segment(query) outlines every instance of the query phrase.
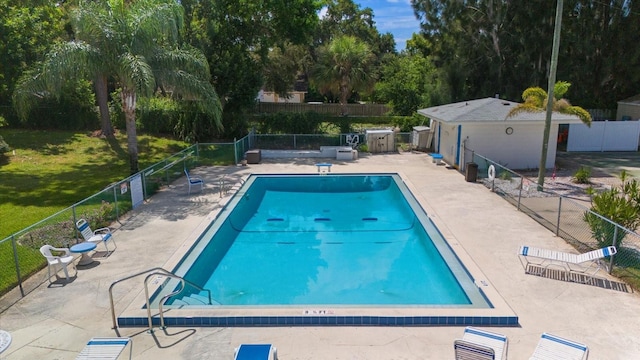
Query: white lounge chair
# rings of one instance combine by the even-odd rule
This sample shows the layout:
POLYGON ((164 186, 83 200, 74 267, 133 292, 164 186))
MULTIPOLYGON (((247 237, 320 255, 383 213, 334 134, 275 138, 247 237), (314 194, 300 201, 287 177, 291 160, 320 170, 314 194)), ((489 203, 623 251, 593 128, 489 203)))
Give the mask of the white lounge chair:
POLYGON ((88 360, 92 359, 111 360, 117 359, 125 348, 130 344, 129 359, 132 359, 132 351, 133 343, 131 338, 111 338, 93 337, 76 357, 76 360, 88 360))
POLYGON ((610 246, 581 254, 576 254, 558 251, 537 248, 526 246, 521 246, 518 253, 523 267, 527 270, 529 265, 535 265, 545 269, 551 266, 557 266, 563 269, 568 273, 576 273, 587 274, 593 276, 602 268, 600 260, 606 257, 616 254, 617 250, 614 246, 610 246))
POLYGON ((199 185, 200 185, 200 190, 202 191, 204 186, 204 182, 201 178, 197 177, 191 177, 187 169, 184 169, 188 182, 189 189, 188 192, 189 196, 191 191, 192 186, 199 185))
POLYGON ((585 345, 547 333, 543 333, 530 359, 531 360, 586 360, 588 357, 588 347, 585 345))
POLYGON ((101 243, 105 246, 106 252, 105 257, 107 256, 117 248, 115 241, 110 229, 106 227, 97 229, 94 231, 91 229, 88 223, 85 219, 81 219, 76 222, 76 227, 80 232, 85 241, 90 242, 97 244, 101 243), (114 246, 112 250, 109 250, 107 242, 112 242, 114 246))
POLYGON ((68 269, 69 265, 75 270, 77 276, 77 270, 74 261, 74 257, 71 253, 69 249, 65 248, 57 248, 50 245, 43 245, 40 249, 41 254, 47 259, 48 265, 48 279, 50 283, 52 283, 51 278, 52 276, 51 271, 53 267, 53 273, 58 280, 58 272, 62 269, 64 273, 68 283, 70 280, 68 269), (53 251, 63 254, 61 255, 53 255, 52 252, 53 251))
POLYGON ((234 350, 234 360, 277 360, 277 351, 275 347, 270 344, 243 344, 234 350))
POLYGON ((503 360, 507 358, 508 340, 506 336, 492 332, 472 327, 466 327, 462 339, 454 341, 454 347, 456 356, 456 360, 492 360, 494 359, 503 360))

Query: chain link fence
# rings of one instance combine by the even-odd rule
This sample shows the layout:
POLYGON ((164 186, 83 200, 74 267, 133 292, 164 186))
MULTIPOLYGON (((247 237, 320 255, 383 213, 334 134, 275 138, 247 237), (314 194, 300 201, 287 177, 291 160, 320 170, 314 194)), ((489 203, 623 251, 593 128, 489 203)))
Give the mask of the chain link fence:
MULTIPOLYGON (((365 133, 352 133, 350 134, 250 134, 254 139, 255 148, 275 150, 317 150, 322 146, 351 146, 355 143, 360 145, 367 144, 365 133), (357 136, 357 140, 353 139, 357 136)), ((394 142, 396 148, 400 147, 406 149, 411 148, 413 141, 413 132, 394 132, 394 142)))
POLYGON ((520 174, 476 153, 471 152, 471 162, 477 164, 478 170, 477 180, 517 208, 576 248, 581 253, 611 245, 616 246, 618 253, 608 259, 608 271, 628 283, 636 289, 640 288, 640 235, 634 231, 626 228, 590 210, 590 199, 587 193, 564 195, 570 187, 565 184, 554 182, 546 183, 541 190, 538 186, 537 181, 520 174), (491 178, 488 172, 491 166, 491 178))
POLYGON ((46 261, 39 251, 40 247, 45 244, 66 248, 83 241, 75 225, 80 218, 85 218, 93 229, 109 226, 116 229, 128 220, 126 215, 134 206, 131 188, 133 183, 142 185, 142 200, 147 200, 161 188, 184 176, 184 171, 200 166, 228 165, 237 163, 247 149, 254 146, 255 134, 251 133, 242 139, 229 143, 195 144, 127 178, 112 184, 95 194, 28 227, 0 240, 0 253, 3 261, 0 262, 0 295, 4 295, 13 289, 18 288, 22 298, 42 283, 42 279, 29 280, 30 276, 46 266, 46 261))

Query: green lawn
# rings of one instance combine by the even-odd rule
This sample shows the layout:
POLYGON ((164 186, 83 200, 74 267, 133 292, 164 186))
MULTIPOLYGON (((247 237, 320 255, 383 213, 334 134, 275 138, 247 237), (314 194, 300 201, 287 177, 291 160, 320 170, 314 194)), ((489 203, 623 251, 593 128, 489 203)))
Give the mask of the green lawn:
MULTIPOLYGON (((59 131, 46 131, 1 129, 0 134, 15 152, 10 152, 0 157, 0 240, 26 227, 99 191, 112 183, 127 177, 129 173, 128 156, 126 150, 126 135, 118 134, 115 141, 111 142, 105 139, 90 136, 83 132, 59 131)), ((167 138, 143 135, 139 137, 139 152, 141 169, 189 146, 189 144, 167 138)))
MULTIPOLYGON (((84 132, 1 129, 0 134, 14 151, 0 155, 0 240, 25 228, 100 191, 110 184, 123 179, 129 175, 128 155, 126 151, 126 135, 118 134, 115 141, 94 137, 84 132)), ((139 136, 139 161, 141 170, 189 146, 189 144, 167 138, 145 135, 139 136)), ((0 295, 5 292, 17 283, 11 241, 0 244, 0 257, 3 261, 0 265, 0 295)), ((23 278, 43 267, 46 263, 36 248, 18 245, 17 249, 20 262, 21 274, 23 278)))

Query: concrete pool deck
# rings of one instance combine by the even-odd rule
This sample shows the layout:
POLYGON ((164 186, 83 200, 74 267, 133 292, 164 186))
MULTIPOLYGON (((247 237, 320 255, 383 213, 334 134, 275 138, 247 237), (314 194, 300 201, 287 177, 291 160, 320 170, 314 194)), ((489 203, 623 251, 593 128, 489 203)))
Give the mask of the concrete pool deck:
MULTIPOLYGON (((415 196, 452 246, 461 248, 519 318, 519 327, 493 327, 492 331, 504 334, 509 338, 508 358, 528 359, 543 331, 586 344, 590 349, 590 359, 640 359, 640 330, 637 319, 640 312, 640 298, 638 294, 526 275, 516 254, 520 244, 570 251, 572 247, 480 184, 467 183, 459 172, 433 163, 427 154, 402 153, 361 156, 357 161, 347 162, 323 159, 333 164, 331 173, 397 172, 411 185, 415 196)), ((242 167, 195 168, 192 173, 203 178, 206 184, 205 191, 187 196, 187 186, 184 178, 177 181, 134 211, 115 233, 118 249, 107 258, 94 257, 97 261, 87 267, 79 267, 77 278, 67 285, 48 286, 45 269, 32 279, 43 284, 14 304, 11 293, 0 299, 1 309, 8 302, 13 304, 0 315, 0 328, 11 333, 13 340, 0 359, 74 359, 91 337, 118 335, 112 330, 108 290, 113 281, 150 268, 167 266, 177 253, 183 253, 229 199, 230 195, 220 196, 218 179, 223 175, 228 183, 234 184, 250 173, 317 173, 316 159, 268 159, 259 164, 242 167)), ((361 327, 174 327, 148 334, 145 328, 120 328, 119 335, 133 337, 133 359, 233 359, 233 349, 243 343, 273 343, 282 359, 454 359, 453 340, 462 337, 463 327, 361 327)), ((130 280, 114 287, 116 313, 120 315, 143 291, 142 280, 130 280)))

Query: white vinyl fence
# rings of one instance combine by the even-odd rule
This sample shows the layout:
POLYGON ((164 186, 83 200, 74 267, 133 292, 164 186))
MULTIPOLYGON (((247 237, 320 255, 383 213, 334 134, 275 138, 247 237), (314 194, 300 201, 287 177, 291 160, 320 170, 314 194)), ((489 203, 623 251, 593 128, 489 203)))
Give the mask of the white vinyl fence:
POLYGON ((640 121, 593 121, 590 128, 583 124, 570 124, 567 146, 567 151, 572 152, 611 151, 637 151, 640 138, 640 121))

